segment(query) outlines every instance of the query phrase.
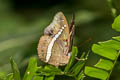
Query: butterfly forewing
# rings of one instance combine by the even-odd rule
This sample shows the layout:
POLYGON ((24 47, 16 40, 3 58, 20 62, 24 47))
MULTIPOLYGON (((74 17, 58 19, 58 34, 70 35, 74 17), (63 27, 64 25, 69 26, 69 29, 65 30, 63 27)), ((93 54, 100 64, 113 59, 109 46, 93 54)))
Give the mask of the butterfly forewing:
MULTIPOLYGON (((52 55, 49 62, 50 64, 59 65, 63 65, 67 64, 69 59, 68 60, 69 56, 67 58, 67 54, 69 49, 70 41, 69 42, 70 38, 69 33, 69 29, 67 21, 64 15, 62 14, 64 13, 58 13, 57 15, 57 19, 60 26, 59 32, 61 28, 62 30, 62 27, 64 27, 63 31, 60 36, 56 39, 55 44, 53 46, 52 51, 52 55)), ((56 27, 57 29, 57 26, 56 27)))

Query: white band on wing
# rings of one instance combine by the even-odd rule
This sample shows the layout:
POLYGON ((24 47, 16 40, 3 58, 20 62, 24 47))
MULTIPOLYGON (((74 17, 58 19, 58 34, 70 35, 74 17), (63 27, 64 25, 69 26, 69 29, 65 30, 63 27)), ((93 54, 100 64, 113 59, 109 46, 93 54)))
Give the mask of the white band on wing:
POLYGON ((65 24, 60 30, 53 38, 49 45, 48 46, 46 58, 46 61, 44 62, 48 62, 51 56, 52 48, 56 40, 61 34, 66 26, 65 24))

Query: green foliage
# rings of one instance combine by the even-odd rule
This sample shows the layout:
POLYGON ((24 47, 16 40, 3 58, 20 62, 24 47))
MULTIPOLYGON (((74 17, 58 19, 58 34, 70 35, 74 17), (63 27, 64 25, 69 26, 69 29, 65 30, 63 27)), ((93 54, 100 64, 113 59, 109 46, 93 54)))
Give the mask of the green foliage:
POLYGON ((46 80, 51 80, 49 79, 53 80, 55 78, 52 78, 56 75, 64 75, 73 77, 77 80, 78 80, 77 76, 78 78, 78 75, 80 80, 82 78, 81 73, 80 73, 85 64, 85 60, 83 61, 79 60, 81 61, 78 61, 73 67, 74 60, 75 62, 75 57, 76 57, 78 52, 77 47, 72 47, 72 54, 69 62, 65 68, 63 72, 61 69, 60 69, 50 65, 46 65, 45 67, 39 66, 41 67, 38 67, 36 75, 42 76, 42 75, 46 76, 43 78, 46 80))
POLYGON ((78 61, 72 68, 71 70, 73 74, 78 75, 78 74, 85 64, 85 61, 78 61))
POLYGON ((32 79, 35 74, 37 67, 37 60, 35 58, 31 58, 28 65, 28 68, 27 68, 25 73, 24 76, 23 80, 32 80, 32 79))
MULTIPOLYGON (((111 40, 106 41, 102 42, 98 42, 98 44, 93 44, 92 49, 93 52, 98 55, 103 57, 105 58, 100 58, 100 59, 96 65, 93 66, 95 67, 90 67, 86 66, 85 69, 85 74, 88 76, 98 78, 104 80, 109 80, 109 78, 114 67, 118 57, 120 54, 119 49, 120 51, 120 44, 119 40, 120 42, 120 38, 119 36, 117 37, 113 37, 113 39, 111 40)), ((115 28, 115 30, 120 32, 120 16, 118 16, 114 21, 113 25, 112 26, 114 30, 115 28)))
POLYGON ((92 49, 92 50, 94 53, 104 57, 108 58, 112 60, 115 60, 117 56, 117 51, 115 49, 111 48, 106 48, 102 46, 97 44, 93 44, 92 49))
POLYGON ((44 80, 54 80, 54 76, 46 76, 44 80))
MULTIPOLYGON (((46 27, 50 19, 49 19, 51 15, 55 13, 62 8, 61 12, 62 11, 65 12, 65 16, 67 16, 69 21, 71 15, 67 12, 75 12, 76 16, 76 21, 75 21, 77 26, 76 29, 76 34, 75 38, 77 38, 76 42, 80 42, 76 44, 79 44, 86 36, 88 39, 88 35, 91 36, 91 34, 89 34, 93 29, 93 32, 97 32, 96 28, 100 29, 99 26, 101 27, 99 34, 93 34, 96 36, 101 35, 100 39, 107 39, 105 35, 104 36, 105 31, 109 34, 108 37, 110 37, 115 34, 111 31, 106 31, 108 30, 105 25, 108 24, 106 21, 106 19, 109 23, 108 17, 111 19, 111 16, 106 15, 107 11, 104 5, 105 4, 107 4, 103 1, 102 6, 95 3, 103 0, 93 1, 88 0, 84 2, 85 1, 81 1, 83 2, 81 6, 79 6, 80 4, 78 3, 82 0, 73 0, 70 5, 71 6, 66 5, 65 3, 61 5, 52 6, 52 7, 45 5, 48 9, 45 10, 45 8, 40 10, 40 14, 37 16, 38 15, 33 16, 35 12, 34 11, 30 12, 23 8, 24 16, 27 12, 27 17, 29 17, 28 19, 35 17, 37 17, 38 18, 27 21, 21 17, 23 15, 18 16, 15 12, 12 11, 16 10, 10 7, 15 5, 9 5, 13 2, 11 2, 7 0, 6 1, 0 0, 0 12, 1 10, 0 17, 0 38, 1 36, 0 42, 0 62, 5 63, 5 64, 0 64, 0 79, 10 70, 6 70, 10 67, 8 63, 6 64, 8 58, 11 54, 15 59, 15 61, 12 58, 10 60, 12 69, 12 73, 8 74, 5 78, 5 80, 34 80, 55 80, 56 75, 63 76, 68 76, 72 77, 76 80, 84 80, 85 77, 88 76, 104 80, 108 80, 114 67, 118 57, 120 53, 119 54, 120 46, 120 36, 114 37, 113 38, 113 39, 102 42, 98 42, 98 44, 93 44, 92 49, 93 53, 99 55, 100 57, 99 61, 96 64, 92 66, 86 66, 86 62, 88 55, 90 54, 82 53, 80 59, 79 57, 77 62, 76 57, 78 53, 78 51, 77 47, 73 47, 72 50, 72 54, 69 62, 63 70, 59 67, 57 68, 51 65, 39 66, 38 67, 36 58, 30 58, 29 63, 25 73, 21 78, 20 73, 19 70, 16 63, 14 62, 16 61, 19 65, 20 69, 21 69, 21 64, 23 68, 24 67, 28 57, 31 56, 29 52, 38 54, 36 52, 36 43, 38 43, 38 39, 37 39, 42 33, 43 28, 46 27), (86 26, 85 28, 87 32, 81 31, 82 37, 79 33, 81 28, 81 24, 82 22, 82 26, 86 26), (84 7, 84 6, 87 7, 86 10, 78 10, 80 9, 84 7), (90 21, 91 23, 92 21, 92 26, 95 25, 95 28, 91 27, 90 21), (16 53, 22 53, 23 51, 23 54, 22 54, 12 55, 16 53), (95 12, 91 12, 90 10, 96 10, 95 12), (1 54, 2 53, 9 53, 7 54, 1 54), (107 30, 103 30, 103 29, 105 29, 106 27, 107 30), (25 50, 23 49, 27 46, 25 50), (82 38, 78 39, 80 37, 79 36, 82 38), (88 24, 89 27, 87 27, 88 24), (91 6, 86 6, 89 5, 91 6), (103 21, 100 20, 102 19, 103 21), (101 24, 102 21, 102 26, 101 24), (79 28, 80 25, 80 30, 79 28)), ((118 11, 117 7, 113 4, 114 0, 107 0, 111 8, 112 16, 116 17, 119 11, 118 11)), ((115 17, 114 23, 112 24, 112 28, 120 32, 120 17, 119 15, 116 19, 115 17)), ((68 0, 65 2, 70 3, 68 2, 72 0, 68 0)), ((18 7, 25 7, 22 5, 18 7)), ((95 37, 98 39, 99 41, 99 37, 95 37)), ((18 8, 16 8, 16 9, 19 12, 18 8)), ((64 2, 63 0, 61 3, 64 2)), ((27 3, 26 6, 28 7, 27 3)), ((20 13, 22 10, 21 8, 20 13)), ((108 12, 109 14, 109 9, 108 12)))
POLYGON ((76 57, 78 52, 77 47, 72 47, 72 54, 70 58, 69 65, 68 63, 65 69, 65 72, 68 72, 71 66, 72 66, 75 59, 75 57, 76 57))
MULTIPOLYGON (((72 66, 75 60, 75 58, 77 55, 78 51, 77 47, 73 47, 72 49, 72 53, 69 63, 66 67, 64 71, 63 71, 60 69, 56 67, 51 65, 47 65, 43 67, 44 66, 39 66, 38 68, 37 63, 37 62, 36 58, 30 58, 29 63, 23 78, 22 80, 33 80, 31 79, 36 80, 54 80, 56 74, 57 75, 64 75, 73 77, 77 80, 82 79, 84 74, 83 75, 83 71, 81 71, 84 66, 86 61, 84 60, 81 60, 77 62, 74 66, 72 66)), ((21 79, 19 71, 17 66, 13 59, 11 57, 11 65, 13 70, 13 74, 8 74, 10 75, 6 76, 6 80, 13 80, 11 79, 19 80, 21 79)), ((82 57, 86 57, 85 55, 81 57, 83 58, 82 59, 84 58, 82 57)))
POLYGON ((105 71, 100 69, 95 68, 86 66, 85 69, 85 74, 87 74, 89 76, 97 78, 104 80, 106 80, 106 78, 107 78, 109 74, 105 71))
POLYGON ((12 58, 12 56, 10 59, 11 65, 13 72, 13 79, 16 80, 21 80, 20 73, 17 65, 12 58))
POLYGON ((112 61, 104 59, 101 58, 97 64, 96 63, 95 67, 101 68, 105 70, 111 70, 112 69, 114 64, 113 63, 112 61), (103 65, 104 65, 104 66, 103 67, 103 65))
POLYGON ((34 76, 33 80, 43 80, 43 76, 36 76, 38 75, 34 76))
POLYGON ((83 71, 81 71, 78 76, 77 80, 83 80, 85 76, 84 75, 83 71))
MULTIPOLYGON (((93 50, 94 54, 96 54, 100 56, 102 56, 98 62, 92 67, 88 66, 86 66, 85 65, 87 59, 88 54, 83 53, 80 58, 78 62, 77 60, 77 63, 74 63, 77 55, 78 54, 78 50, 77 47, 72 47, 72 54, 70 58, 69 63, 68 63, 63 71, 61 69, 51 65, 41 66, 38 67, 36 58, 31 58, 28 65, 28 68, 27 68, 23 78, 23 80, 54 80, 56 75, 63 75, 70 76, 75 78, 75 80, 84 80, 85 75, 96 78, 104 80, 109 80, 109 78, 114 67, 118 57, 120 53, 119 54, 120 46, 120 36, 117 37, 113 37, 113 39, 111 40, 106 41, 102 42, 98 42, 98 44, 93 44, 92 48, 92 52, 93 50), (85 67, 85 69, 84 70, 84 65, 85 67)), ((14 79, 17 80, 21 80, 20 74, 17 66, 13 59, 11 58, 10 60, 13 72, 13 74, 10 74, 6 76, 6 80, 10 80, 14 79)), ((115 20, 112 26, 115 30, 119 31, 120 23, 120 17, 118 16, 115 20)))
POLYGON ((109 5, 110 6, 113 17, 116 17, 117 15, 117 10, 116 9, 114 4, 113 6, 113 0, 107 0, 109 5))
POLYGON ((13 73, 11 73, 7 75, 5 79, 6 80, 13 80, 13 73))
POLYGON ((38 67, 37 71, 39 74, 37 75, 47 75, 45 76, 57 75, 62 74, 62 71, 59 69, 55 67, 50 65, 46 65, 45 67, 39 66, 41 67, 38 67))
POLYGON ((113 25, 112 23, 112 28, 115 29, 115 30, 120 32, 120 14, 119 16, 115 18, 113 25))

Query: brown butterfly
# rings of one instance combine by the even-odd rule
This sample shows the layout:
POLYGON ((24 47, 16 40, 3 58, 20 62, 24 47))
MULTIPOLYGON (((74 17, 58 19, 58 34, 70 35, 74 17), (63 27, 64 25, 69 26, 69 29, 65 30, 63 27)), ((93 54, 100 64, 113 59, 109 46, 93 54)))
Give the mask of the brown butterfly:
POLYGON ((61 66, 66 65, 69 61, 71 53, 71 49, 73 40, 74 30, 75 26, 74 25, 74 16, 71 23, 71 24, 70 28, 65 17, 63 13, 62 12, 58 12, 55 16, 51 24, 46 28, 45 27, 44 34, 40 39, 37 50, 38 50, 38 55, 41 60, 46 63, 56 66, 61 66))

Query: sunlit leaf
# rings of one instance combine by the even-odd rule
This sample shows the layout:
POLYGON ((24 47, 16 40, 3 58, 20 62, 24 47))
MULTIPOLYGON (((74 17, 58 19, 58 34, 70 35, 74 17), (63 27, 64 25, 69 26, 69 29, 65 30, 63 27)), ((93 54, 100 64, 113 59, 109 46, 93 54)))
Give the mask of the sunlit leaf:
POLYGON ((23 80, 32 80, 33 77, 36 71, 37 67, 37 62, 36 58, 30 58, 28 66, 24 75, 24 76, 23 80))
POLYGON ((85 69, 85 73, 87 76, 94 77, 99 79, 106 80, 107 79, 109 74, 107 74, 109 73, 103 70, 91 67, 86 66, 85 69))
POLYGON ((118 54, 116 50, 112 48, 106 48, 102 46, 95 44, 93 44, 92 49, 92 50, 94 53, 104 57, 108 58, 112 60, 115 60, 116 59, 118 54))
POLYGON ((109 41, 99 42, 99 43, 101 46, 111 48, 118 50, 120 50, 120 42, 113 40, 107 40, 109 41))
POLYGON ((97 64, 94 66, 100 68, 107 70, 111 70, 112 69, 114 64, 112 64, 114 63, 109 60, 106 60, 101 58, 97 64))
POLYGON ((114 39, 120 41, 120 36, 116 36, 118 37, 111 37, 114 39))
POLYGON ((120 32, 120 15, 116 17, 112 25, 112 28, 115 29, 115 30, 120 32))
POLYGON ((77 56, 78 51, 77 47, 72 47, 72 52, 69 62, 65 68, 65 70, 63 71, 68 72, 70 68, 73 64, 76 56, 77 56))
POLYGON ((12 58, 11 56, 10 60, 12 68, 13 74, 13 76, 14 80, 21 80, 20 73, 17 65, 13 59, 12 58))

